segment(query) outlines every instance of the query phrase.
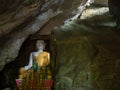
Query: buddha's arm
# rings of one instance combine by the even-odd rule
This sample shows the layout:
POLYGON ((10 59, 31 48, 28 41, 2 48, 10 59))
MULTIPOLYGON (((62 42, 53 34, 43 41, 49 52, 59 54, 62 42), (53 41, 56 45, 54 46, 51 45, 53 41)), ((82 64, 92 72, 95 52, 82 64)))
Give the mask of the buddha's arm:
POLYGON ((33 54, 31 53, 30 55, 29 64, 23 68, 26 70, 30 69, 32 66, 33 62, 32 57, 33 59, 33 54))

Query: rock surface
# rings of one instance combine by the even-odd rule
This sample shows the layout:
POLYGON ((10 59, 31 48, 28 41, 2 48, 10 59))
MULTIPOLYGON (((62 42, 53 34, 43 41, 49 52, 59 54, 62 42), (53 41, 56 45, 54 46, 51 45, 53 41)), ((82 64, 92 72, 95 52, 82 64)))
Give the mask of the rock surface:
MULTIPOLYGON (((73 16, 78 12, 78 15, 80 15, 82 11, 89 2, 86 1, 88 0, 74 0, 76 1, 70 0, 45 0, 47 1, 43 3, 41 8, 41 0, 35 0, 35 2, 27 6, 20 5, 16 10, 16 11, 9 13, 10 14, 6 13, 1 14, 0 23, 0 30, 1 28, 0 35, 0 70, 2 70, 5 64, 10 62, 12 61, 18 56, 19 50, 22 44, 26 39, 29 35, 33 34, 41 29, 43 25, 47 25, 46 23, 51 20, 51 18, 58 16, 60 16, 56 18, 60 18, 62 19, 57 19, 58 25, 62 25, 60 24, 63 23, 66 18, 66 20, 69 18, 73 16), (82 6, 81 8, 77 8, 80 6, 82 6), (6 18, 7 16, 7 20, 6 18)), ((56 26, 54 25, 53 24, 50 28, 49 32, 56 26)), ((45 30, 44 32, 46 32, 45 30)))
POLYGON ((78 20, 72 21, 68 23, 60 28, 54 30, 54 34, 56 39, 57 50, 57 57, 56 59, 57 63, 56 78, 55 76, 56 81, 55 82, 55 90, 119 90, 120 80, 119 75, 120 69, 119 65, 120 61, 120 46, 119 48, 120 42, 120 36, 114 31, 113 30, 116 25, 114 21, 112 21, 112 16, 110 15, 107 7, 93 7, 95 6, 88 8, 82 13, 80 20, 78 20))
MULTIPOLYGON (((13 1, 17 1, 16 4, 19 7, 15 9, 15 12, 10 11, 9 14, 6 10, 9 8, 7 6, 3 14, 0 14, 0 70, 2 70, 5 64, 9 63, 11 65, 5 68, 0 74, 0 81, 3 80, 7 82, 3 82, 5 83, 0 82, 0 90, 2 85, 4 85, 2 88, 14 86, 16 82, 12 81, 17 77, 13 77, 18 73, 20 59, 19 62, 12 64, 9 62, 13 61, 18 56, 21 46, 28 36, 37 32, 36 36, 37 35, 50 34, 54 27, 56 30, 54 31, 57 44, 56 51, 54 54, 57 53, 57 59, 56 57, 57 62, 55 82, 55 90, 119 90, 120 80, 119 76, 120 69, 119 65, 120 61, 120 54, 119 56, 120 46, 119 48, 120 41, 119 32, 112 31, 116 25, 116 24, 113 20, 111 15, 109 15, 107 7, 99 7, 102 6, 106 6, 106 0, 94 0, 96 4, 102 4, 97 7, 93 6, 89 7, 82 13, 85 8, 85 6, 89 6, 90 0, 46 0, 46 4, 43 4, 42 9, 38 2, 31 3, 27 5, 19 4, 19 0, 11 0, 13 1), (70 22, 68 22, 72 20, 78 18, 82 12, 81 19, 70 22), (60 28, 55 27, 65 23, 65 25, 60 28)), ((110 10, 112 10, 112 14, 117 16, 119 19, 119 13, 117 13, 119 10, 118 0, 108 0, 116 3, 110 3, 112 7, 110 10), (113 12, 114 10, 114 5, 116 9, 117 7, 117 11, 113 12)), ((0 13, 2 12, 4 11, 0 11, 0 13)), ((0 0, 5 1, 7 0, 0 0)), ((40 1, 36 0, 34 1, 40 1)), ((28 1, 30 0, 25 0, 28 1)))
POLYGON ((117 28, 120 29, 120 11, 119 13, 120 9, 120 0, 108 0, 109 10, 110 14, 114 16, 112 17, 116 20, 117 26, 117 28))
POLYGON ((94 0, 94 3, 100 5, 108 6, 108 0, 94 0))

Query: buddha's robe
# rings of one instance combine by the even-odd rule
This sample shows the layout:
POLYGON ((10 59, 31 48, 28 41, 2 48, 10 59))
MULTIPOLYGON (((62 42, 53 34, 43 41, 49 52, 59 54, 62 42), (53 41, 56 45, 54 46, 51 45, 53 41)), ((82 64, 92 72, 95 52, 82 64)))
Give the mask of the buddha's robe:
POLYGON ((50 57, 49 53, 44 51, 45 52, 41 52, 36 55, 38 56, 35 56, 36 60, 37 64, 38 62, 38 67, 46 67, 50 62, 50 57))

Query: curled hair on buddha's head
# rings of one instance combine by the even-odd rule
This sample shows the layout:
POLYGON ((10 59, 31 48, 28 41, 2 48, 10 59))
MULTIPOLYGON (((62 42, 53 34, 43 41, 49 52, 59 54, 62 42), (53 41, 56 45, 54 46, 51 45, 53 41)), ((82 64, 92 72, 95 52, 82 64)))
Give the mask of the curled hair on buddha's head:
POLYGON ((42 44, 43 45, 43 49, 45 49, 46 43, 45 44, 44 40, 37 40, 36 43, 36 47, 39 48, 39 45, 42 44))

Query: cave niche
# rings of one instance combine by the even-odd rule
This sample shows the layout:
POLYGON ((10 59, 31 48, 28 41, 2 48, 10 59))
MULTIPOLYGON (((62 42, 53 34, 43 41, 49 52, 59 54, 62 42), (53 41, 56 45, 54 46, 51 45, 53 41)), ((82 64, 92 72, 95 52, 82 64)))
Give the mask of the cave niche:
POLYGON ((56 63, 55 58, 56 54, 55 56, 55 45, 54 45, 52 37, 51 36, 53 35, 41 35, 37 36, 33 35, 30 35, 24 42, 21 47, 19 53, 18 57, 12 62, 9 63, 5 65, 5 66, 1 72, 0 73, 0 90, 4 90, 6 88, 10 88, 12 90, 16 90, 17 88, 16 84, 15 79, 17 79, 19 74, 19 68, 24 66, 28 64, 29 60, 29 57, 30 53, 36 50, 35 45, 36 41, 39 40, 44 40, 46 44, 45 50, 43 51, 46 51, 50 53, 50 61, 51 59, 50 65, 52 72, 53 79, 54 79, 55 71, 55 67, 56 63))

